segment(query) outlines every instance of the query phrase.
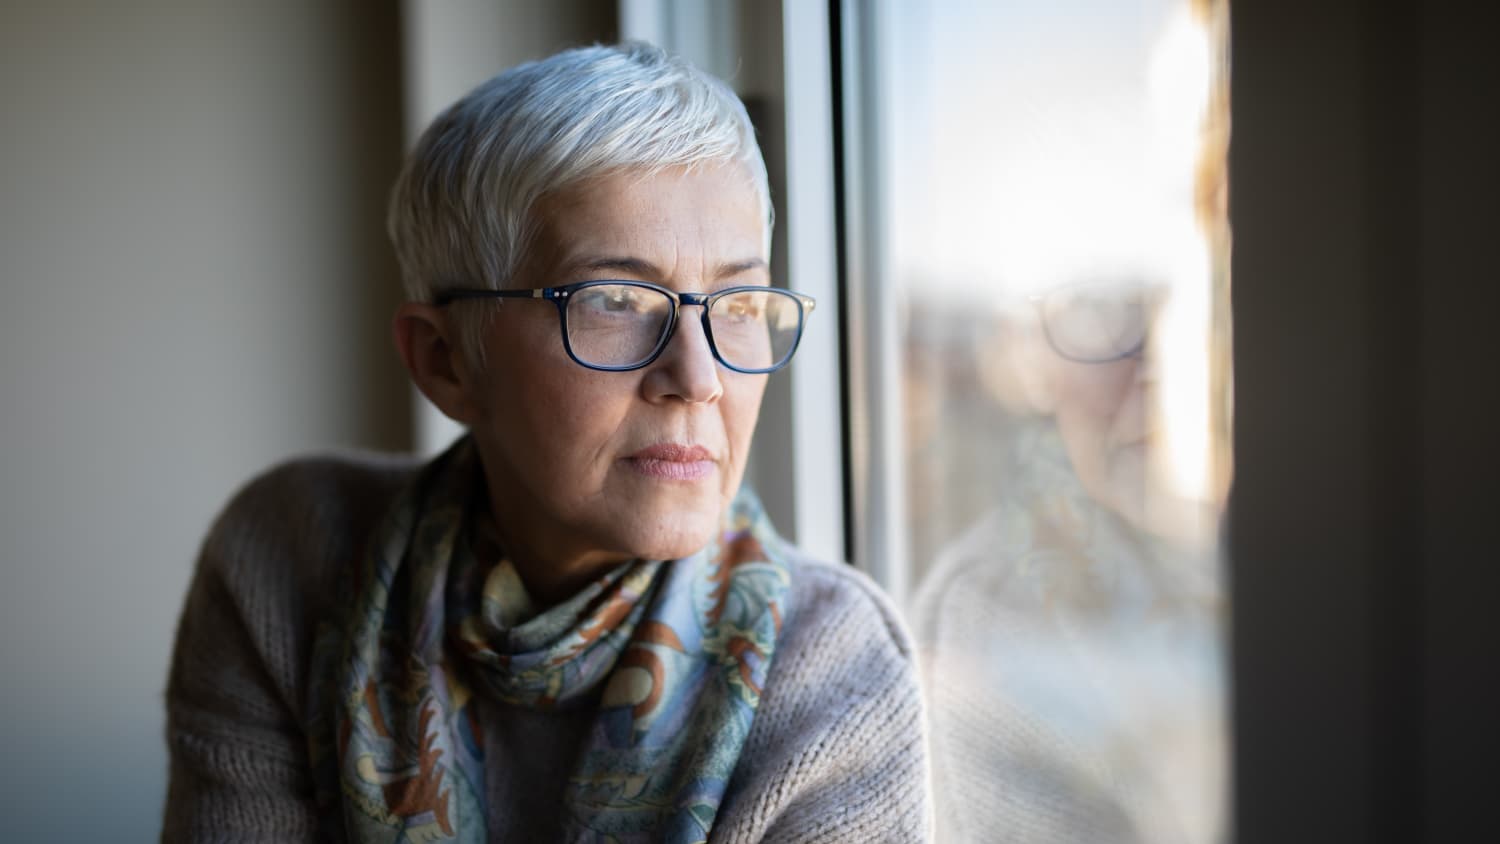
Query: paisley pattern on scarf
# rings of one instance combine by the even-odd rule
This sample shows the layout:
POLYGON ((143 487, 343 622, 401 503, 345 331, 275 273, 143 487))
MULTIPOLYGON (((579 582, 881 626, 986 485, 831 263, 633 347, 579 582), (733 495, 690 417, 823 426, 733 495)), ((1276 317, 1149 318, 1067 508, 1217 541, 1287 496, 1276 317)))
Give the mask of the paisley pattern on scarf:
POLYGON ((774 532, 753 493, 740 492, 714 542, 692 557, 674 561, 632 561, 609 572, 564 603, 536 613, 515 568, 507 560, 481 560, 472 550, 476 502, 484 501, 474 446, 466 438, 424 469, 387 517, 350 575, 346 616, 321 625, 314 644, 308 713, 309 748, 320 810, 328 833, 356 842, 486 841, 485 770, 508 762, 486 759, 475 695, 536 709, 594 706, 594 723, 565 797, 567 841, 698 842, 706 840, 754 717, 785 612, 789 585, 785 545, 774 532))

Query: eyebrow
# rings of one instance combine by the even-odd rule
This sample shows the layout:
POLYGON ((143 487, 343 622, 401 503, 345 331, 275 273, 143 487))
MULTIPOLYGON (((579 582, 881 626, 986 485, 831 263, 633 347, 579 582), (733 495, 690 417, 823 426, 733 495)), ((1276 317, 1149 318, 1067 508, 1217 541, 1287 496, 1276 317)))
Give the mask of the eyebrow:
MULTIPOLYGON (((613 270, 659 280, 666 274, 652 262, 639 258, 610 256, 584 260, 573 265, 571 272, 613 270)), ((720 264, 712 279, 717 280, 736 275, 752 270, 764 268, 768 265, 762 258, 753 258, 745 260, 720 264)))

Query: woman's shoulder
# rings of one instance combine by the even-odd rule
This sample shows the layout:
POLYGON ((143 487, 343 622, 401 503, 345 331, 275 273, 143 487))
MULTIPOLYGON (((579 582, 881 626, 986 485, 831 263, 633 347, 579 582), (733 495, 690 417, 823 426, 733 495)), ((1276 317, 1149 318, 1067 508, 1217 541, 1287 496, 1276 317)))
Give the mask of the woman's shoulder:
POLYGON ((349 450, 299 457, 275 465, 251 479, 236 492, 211 526, 200 555, 198 576, 224 585, 230 593, 247 598, 258 593, 273 601, 299 604, 309 597, 327 593, 339 571, 362 552, 366 540, 419 465, 415 457, 349 450))
POLYGON ((805 626, 819 628, 821 633, 832 633, 834 637, 825 644, 877 650, 894 659, 910 660, 912 651, 910 636, 890 598, 868 575, 850 564, 829 562, 809 556, 793 548, 787 562, 791 577, 791 606, 787 623, 798 628, 805 626))
POLYGON ((891 601, 869 577, 850 565, 829 563, 798 554, 787 562, 791 577, 789 605, 757 713, 736 771, 735 784, 722 812, 725 828, 717 840, 919 841, 928 839, 927 765, 921 701, 911 640, 891 601))
POLYGON ((236 492, 207 533, 181 613, 167 689, 168 735, 173 757, 173 794, 168 804, 166 838, 193 838, 186 828, 200 822, 217 831, 226 821, 223 806, 257 806, 256 824, 304 841, 318 825, 314 807, 297 796, 311 793, 307 778, 304 703, 311 645, 319 623, 342 597, 334 586, 416 467, 414 459, 350 452, 292 459, 257 475, 236 492))
POLYGON ((256 517, 261 514, 285 515, 287 511, 312 507, 315 513, 329 508, 352 507, 356 509, 366 503, 384 503, 409 480, 421 463, 417 457, 405 454, 343 449, 294 457, 275 464, 250 479, 234 493, 221 518, 256 517))
POLYGON ((907 715, 915 715, 919 706, 916 661, 912 638, 891 600, 869 576, 850 565, 825 562, 800 554, 788 561, 791 583, 788 606, 767 682, 767 697, 772 710, 787 709, 808 720, 804 727, 836 727, 860 702, 889 706, 890 714, 907 706, 907 715))
POLYGON ((329 529, 348 526, 380 517, 420 465, 417 458, 405 455, 345 450, 297 457, 278 463, 250 479, 234 493, 212 527, 210 537, 227 533, 269 533, 291 540, 329 529))

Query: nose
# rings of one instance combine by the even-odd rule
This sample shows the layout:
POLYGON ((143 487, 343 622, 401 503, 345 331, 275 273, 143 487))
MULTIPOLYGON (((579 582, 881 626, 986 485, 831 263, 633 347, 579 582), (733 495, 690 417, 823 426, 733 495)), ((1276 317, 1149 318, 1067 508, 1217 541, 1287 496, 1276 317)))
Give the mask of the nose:
POLYGON ((694 310, 680 309, 673 334, 659 357, 648 366, 642 387, 648 400, 659 401, 678 399, 691 403, 707 403, 715 401, 722 395, 723 389, 718 365, 713 355, 701 316, 701 306, 690 306, 694 310))

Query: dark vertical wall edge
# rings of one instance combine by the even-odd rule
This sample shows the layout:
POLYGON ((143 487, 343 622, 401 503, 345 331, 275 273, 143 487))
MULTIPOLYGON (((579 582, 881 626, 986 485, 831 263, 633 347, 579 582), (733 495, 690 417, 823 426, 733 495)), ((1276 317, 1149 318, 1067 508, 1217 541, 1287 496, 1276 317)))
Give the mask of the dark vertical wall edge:
POLYGON ((1231 4, 1233 138, 1230 153, 1235 391, 1235 483, 1227 516, 1232 595, 1235 839, 1241 841, 1381 841, 1384 833, 1377 812, 1384 750, 1371 739, 1388 728, 1373 700, 1388 676, 1377 648, 1383 589, 1382 518, 1392 464, 1384 457, 1394 431, 1380 419, 1409 385, 1387 385, 1378 353, 1384 300, 1379 282, 1385 258, 1372 236, 1388 199, 1383 181, 1370 181, 1370 163, 1381 150, 1367 139, 1367 97, 1371 84, 1364 11, 1356 0, 1311 4, 1269 1, 1231 4))
POLYGON ((1494 14, 1478 3, 1421 4, 1421 152, 1420 221, 1424 374, 1423 484, 1425 599, 1423 706, 1424 829, 1410 840, 1434 842, 1481 840, 1493 837, 1493 800, 1500 786, 1500 611, 1500 554, 1494 530, 1500 473, 1497 343, 1500 338, 1500 271, 1496 267, 1500 220, 1500 53, 1495 44, 1494 14))
POLYGON ((1367 407, 1372 435, 1366 444, 1370 479, 1373 538, 1370 561, 1372 613, 1368 699, 1372 714, 1366 739, 1373 751, 1370 821, 1381 841, 1419 841, 1424 803, 1420 796, 1423 775, 1421 706, 1423 617, 1422 402, 1425 355, 1420 249, 1421 204, 1420 113, 1421 20, 1417 5, 1408 1, 1362 4, 1359 65, 1362 78, 1362 136, 1364 140, 1365 234, 1368 357, 1371 377, 1367 407))
POLYGON ((386 200, 404 157, 402 15, 399 0, 382 0, 374 3, 344 3, 336 9, 349 30, 351 43, 346 78, 349 91, 347 135, 340 140, 354 169, 349 200, 349 224, 360 241, 352 257, 359 277, 351 280, 350 288, 360 293, 349 304, 360 309, 361 361, 364 394, 358 445, 398 451, 415 447, 410 391, 404 369, 390 339, 389 320, 403 296, 397 262, 385 228, 386 200))
POLYGON ((1497 396, 1495 368, 1500 275, 1496 270, 1500 73, 1493 33, 1481 4, 1331 2, 1315 4, 1265 0, 1232 4, 1231 218, 1234 229, 1235 487, 1230 498, 1228 538, 1233 593, 1234 837, 1237 841, 1444 842, 1486 838, 1500 755, 1500 611, 1500 553, 1495 546, 1497 396))

